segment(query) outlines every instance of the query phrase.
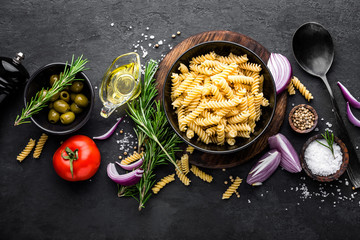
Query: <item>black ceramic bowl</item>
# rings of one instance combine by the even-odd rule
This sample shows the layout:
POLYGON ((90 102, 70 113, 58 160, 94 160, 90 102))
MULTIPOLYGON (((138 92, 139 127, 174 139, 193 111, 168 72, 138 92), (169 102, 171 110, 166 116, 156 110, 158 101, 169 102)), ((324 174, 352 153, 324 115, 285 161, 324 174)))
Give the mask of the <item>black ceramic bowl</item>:
MULTIPOLYGON (((49 110, 47 106, 37 114, 35 114, 30 118, 37 126, 48 133, 53 134, 62 135, 69 134, 78 130, 89 120, 91 112, 93 108, 94 104, 94 93, 93 88, 90 81, 86 75, 82 71, 76 75, 76 79, 84 79, 84 87, 82 92, 89 100, 89 104, 80 114, 76 114, 75 120, 70 124, 64 125, 59 122, 55 124, 50 123, 47 118, 49 110)), ((24 100, 25 104, 39 91, 43 88, 50 88, 49 80, 51 75, 55 74, 59 74, 64 71, 65 63, 51 63, 40 68, 32 75, 25 88, 24 95, 24 100)))
POLYGON ((276 101, 276 92, 274 80, 269 70, 266 65, 254 52, 243 46, 232 42, 222 41, 212 41, 210 42, 206 42, 195 46, 184 53, 175 61, 167 75, 163 90, 163 102, 166 115, 170 124, 174 130, 185 142, 199 150, 205 152, 219 154, 230 153, 238 151, 247 147, 256 141, 265 131, 272 119, 275 111, 276 101), (211 51, 215 51, 216 54, 226 56, 232 53, 236 55, 241 55, 246 54, 250 62, 261 65, 262 69, 261 74, 264 75, 263 91, 264 95, 269 101, 269 107, 262 107, 262 116, 256 125, 255 132, 251 134, 251 137, 247 139, 243 138, 236 138, 236 143, 232 146, 226 144, 222 146, 214 144, 206 144, 197 140, 197 137, 190 139, 186 137, 186 133, 179 130, 177 115, 171 104, 171 73, 179 73, 178 69, 181 63, 188 65, 191 58, 211 52, 211 51))

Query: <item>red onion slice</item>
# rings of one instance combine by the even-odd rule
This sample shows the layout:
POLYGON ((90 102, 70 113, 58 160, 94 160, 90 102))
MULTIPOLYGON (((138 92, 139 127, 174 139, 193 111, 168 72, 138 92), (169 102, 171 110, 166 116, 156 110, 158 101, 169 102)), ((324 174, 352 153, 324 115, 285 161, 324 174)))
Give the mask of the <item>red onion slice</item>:
POLYGON ((281 156, 280 166, 281 166, 286 170, 292 173, 294 173, 301 172, 302 168, 300 162, 299 157, 297 153, 292 145, 286 137, 280 133, 277 134, 271 137, 269 137, 268 142, 270 146, 271 149, 275 149, 279 151, 280 152, 282 157, 281 156))
POLYGON ((350 122, 357 127, 360 127, 360 120, 355 117, 352 112, 350 106, 349 102, 347 102, 347 115, 350 122))
POLYGON ((120 123, 123 119, 125 117, 121 117, 106 133, 100 136, 93 137, 93 139, 98 140, 104 140, 108 138, 115 132, 116 128, 120 123))
POLYGON ((267 65, 274 79, 276 87, 276 93, 279 94, 286 90, 291 80, 292 72, 291 64, 290 63, 286 57, 280 54, 276 53, 271 53, 269 60, 267 65))
POLYGON ((137 169, 131 172, 124 174, 120 175, 117 171, 114 163, 109 163, 107 167, 107 174, 112 181, 114 181, 114 182, 124 186, 129 186, 137 184, 140 180, 144 171, 143 169, 137 169))
POLYGON ((339 82, 337 82, 337 84, 339 87, 343 95, 347 102, 349 102, 351 106, 355 108, 360 109, 360 102, 356 100, 356 98, 350 93, 346 87, 339 82))
POLYGON ((281 154, 278 150, 273 149, 263 155, 249 173, 246 181, 249 185, 256 186, 262 185, 262 181, 263 182, 269 178, 275 171, 279 165, 279 164, 281 160, 281 154))
POLYGON ((137 161, 131 164, 125 165, 126 164, 122 164, 118 162, 115 163, 117 164, 124 169, 130 171, 139 167, 143 164, 144 158, 143 156, 142 158, 141 158, 137 161))

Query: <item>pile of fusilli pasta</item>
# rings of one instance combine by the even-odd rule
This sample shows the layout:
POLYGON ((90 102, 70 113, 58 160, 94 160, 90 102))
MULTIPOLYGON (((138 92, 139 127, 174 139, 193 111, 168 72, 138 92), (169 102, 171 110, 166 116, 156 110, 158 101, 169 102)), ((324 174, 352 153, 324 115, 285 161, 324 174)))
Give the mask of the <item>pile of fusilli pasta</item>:
POLYGON ((176 110, 178 117, 178 122, 180 131, 185 132, 187 137, 191 139, 197 134, 200 140, 207 144, 211 143, 222 145, 226 142, 230 145, 234 145, 236 141, 235 137, 249 138, 254 131, 257 122, 260 118, 261 114, 261 106, 268 106, 269 102, 263 95, 262 91, 264 78, 260 73, 262 69, 259 65, 248 62, 247 55, 238 56, 231 53, 227 56, 223 56, 217 55, 214 51, 207 54, 192 58, 189 67, 181 63, 179 69, 180 73, 173 73, 171 77, 172 81, 171 97, 173 106, 176 110))

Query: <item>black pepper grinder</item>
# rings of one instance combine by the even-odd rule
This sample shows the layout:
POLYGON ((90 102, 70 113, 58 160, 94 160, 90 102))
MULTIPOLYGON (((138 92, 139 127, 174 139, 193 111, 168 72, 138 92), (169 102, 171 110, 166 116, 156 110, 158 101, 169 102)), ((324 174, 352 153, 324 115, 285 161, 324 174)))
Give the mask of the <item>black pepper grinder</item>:
POLYGON ((5 57, 0 57, 0 106, 5 98, 11 94, 12 94, 19 90, 26 82, 30 77, 28 72, 23 66, 20 62, 24 59, 24 55, 21 51, 13 59, 5 57))

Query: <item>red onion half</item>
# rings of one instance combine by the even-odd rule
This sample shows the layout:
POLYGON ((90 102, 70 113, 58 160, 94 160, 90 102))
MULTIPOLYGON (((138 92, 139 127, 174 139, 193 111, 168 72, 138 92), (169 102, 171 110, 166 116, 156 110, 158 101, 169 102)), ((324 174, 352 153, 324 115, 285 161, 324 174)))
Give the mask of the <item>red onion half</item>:
POLYGON ((291 80, 292 72, 292 68, 290 63, 286 57, 280 54, 276 53, 271 53, 269 60, 267 65, 274 79, 276 87, 276 93, 279 94, 286 90, 291 80))
POLYGON ((271 149, 275 149, 279 151, 280 152, 282 157, 281 158, 280 165, 286 170, 292 173, 294 173, 301 172, 302 168, 300 162, 299 157, 297 153, 292 145, 286 137, 280 133, 277 134, 271 137, 269 137, 268 142, 270 146, 271 149))
POLYGON ((249 185, 256 186, 262 185, 262 182, 268 179, 275 171, 279 165, 279 164, 281 160, 281 154, 278 150, 273 149, 263 155, 249 173, 246 181, 249 185))

